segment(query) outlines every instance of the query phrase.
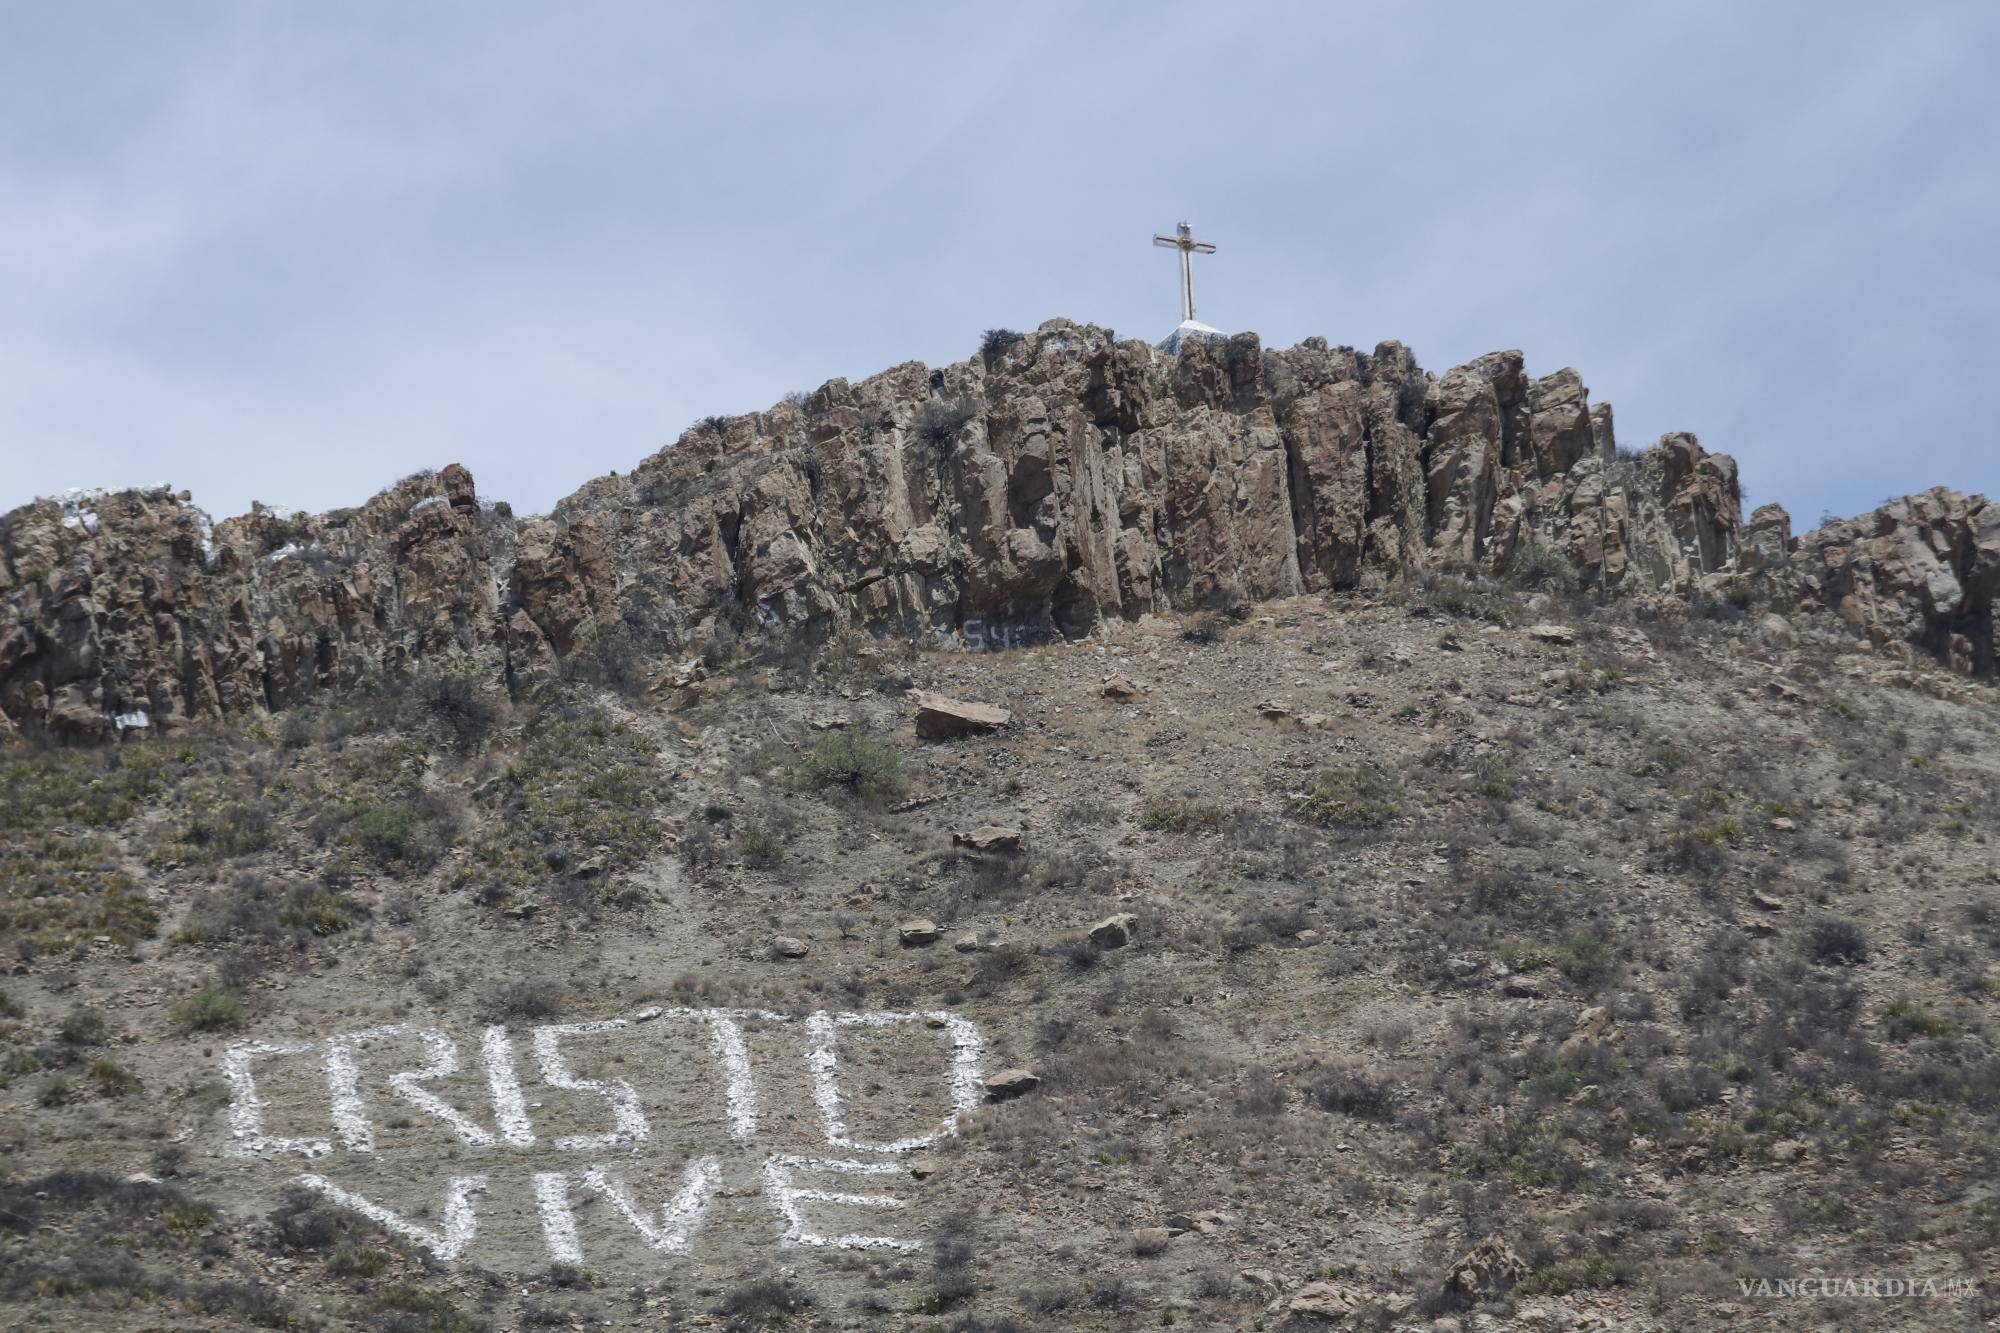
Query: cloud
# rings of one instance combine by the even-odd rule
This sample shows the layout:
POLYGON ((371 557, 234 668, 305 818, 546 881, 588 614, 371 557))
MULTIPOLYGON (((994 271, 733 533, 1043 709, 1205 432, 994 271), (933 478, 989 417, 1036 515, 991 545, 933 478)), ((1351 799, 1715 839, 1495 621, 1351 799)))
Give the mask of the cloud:
POLYGON ((415 467, 464 460, 488 493, 540 510, 596 473, 629 467, 700 414, 756 408, 824 378, 968 355, 980 328, 1069 314, 1155 337, 1175 319, 1174 274, 1147 238, 1185 216, 1222 246, 1198 276, 1204 318, 1286 343, 1314 333, 1360 344, 1399 337, 1436 369, 1500 346, 1521 346, 1539 373, 1572 363, 1617 410, 1626 443, 1683 427, 1741 455, 1750 487, 1809 516, 1936 483, 1994 489, 1997 452, 1976 431, 2000 409, 2000 381, 1973 359, 1996 340, 1991 100, 1975 60, 2000 30, 1988 8, 1473 6, 1222 6, 792 9, 497 4, 287 9, 248 5, 42 11, 0 60, 0 507, 65 486, 173 479, 220 513, 260 500, 319 508, 353 502, 415 467))

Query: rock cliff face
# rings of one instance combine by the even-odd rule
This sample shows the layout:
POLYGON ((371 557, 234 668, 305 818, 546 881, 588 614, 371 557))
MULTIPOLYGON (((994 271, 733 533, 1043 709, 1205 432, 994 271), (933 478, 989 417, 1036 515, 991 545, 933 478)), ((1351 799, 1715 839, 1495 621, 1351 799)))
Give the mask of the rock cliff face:
POLYGON ((1531 378, 1519 352, 1494 353, 1435 378, 1394 342, 1366 354, 1314 340, 1268 352, 1251 333, 1167 352, 1056 319, 1030 335, 941 370, 910 362, 856 384, 841 379, 764 412, 702 423, 624 477, 598 478, 532 522, 480 503, 462 466, 408 479, 356 509, 309 517, 262 510, 214 525, 182 495, 162 489, 39 500, 0 519, 0 728, 86 741, 219 713, 280 709, 315 692, 446 663, 515 682, 617 637, 664 661, 720 634, 821 638, 839 630, 1006 643, 1085 633, 1102 620, 1330 589, 1437 566, 1499 571, 1522 559, 1562 556, 1590 586, 1691 596, 1751 595, 1835 611, 1878 640, 1910 639, 1978 674, 1995 672, 1992 602, 2000 574, 2000 512, 1984 500, 1933 490, 1797 539, 1774 505, 1742 522, 1735 463, 1676 433, 1635 458, 1617 451, 1609 405, 1593 403, 1574 369, 1531 378))

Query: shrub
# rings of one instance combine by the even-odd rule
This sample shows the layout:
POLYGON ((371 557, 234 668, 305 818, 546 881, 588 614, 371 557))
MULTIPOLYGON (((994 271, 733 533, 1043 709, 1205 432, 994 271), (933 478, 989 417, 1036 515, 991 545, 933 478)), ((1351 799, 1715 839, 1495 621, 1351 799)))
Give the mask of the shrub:
POLYGON ((1570 936, 1550 950, 1550 961, 1566 979, 1580 986, 1592 986, 1609 978, 1615 968, 1616 956, 1609 942, 1600 936, 1588 934, 1570 936))
POLYGON ((786 842, 781 834, 768 826, 754 825, 743 830, 735 839, 736 851, 745 864, 756 867, 766 867, 777 864, 784 856, 786 842))
POLYGON ((811 785, 821 788, 843 788, 853 795, 877 796, 890 794, 901 786, 901 759, 894 750, 865 731, 840 731, 823 736, 816 741, 813 751, 799 764, 800 771, 811 785))
POLYGON ((565 998, 560 987, 546 980, 521 980, 502 984, 492 992, 488 1006, 495 1017, 522 1020, 537 1020, 557 1016, 564 1006, 565 998))
POLYGON ((794 1315, 811 1308, 814 1303, 810 1295, 787 1278, 776 1276, 765 1276, 744 1281, 725 1293, 715 1308, 715 1313, 725 1316, 731 1330, 742 1330, 779 1326, 789 1322, 794 1315))
POLYGON ((122 1096, 137 1090, 141 1086, 139 1078, 123 1066, 109 1059, 100 1058, 91 1062, 86 1069, 86 1074, 100 1095, 111 1097, 122 1096))
POLYGON ((213 888, 196 899, 173 938, 174 944, 204 944, 233 939, 279 941, 289 936, 296 947, 304 949, 312 936, 325 937, 347 929, 368 913, 365 906, 335 889, 318 884, 272 880, 253 873, 238 874, 228 886, 213 888))
POLYGON ((475 671, 459 670, 425 675, 418 680, 418 694, 425 708, 449 726, 461 748, 470 746, 498 719, 499 711, 488 696, 483 679, 475 671))
POLYGON ((196 861, 211 862, 249 855, 269 847, 273 840, 271 811, 260 800, 225 801, 212 808, 195 810, 173 840, 196 861))
POLYGON ((1887 1034, 1894 1040, 1905 1040, 1914 1036, 1934 1037, 1949 1036, 1957 1030, 1957 1023, 1933 1013, 1925 1006, 1912 1000, 1899 1000, 1886 1005, 1881 1012, 1887 1034))
POLYGON ((246 1010, 241 998, 233 991, 217 985, 208 985, 174 1003, 169 1011, 174 1027, 185 1033, 229 1030, 241 1027, 246 1020, 246 1010))
POLYGON ((1865 932, 1857 923, 1837 918, 1823 918, 1812 925, 1807 938, 1807 951, 1813 961, 1824 964, 1854 965, 1867 961, 1868 951, 1865 932))
POLYGON ((962 397, 954 399, 929 399, 918 406, 911 416, 910 429, 918 438, 935 447, 942 447, 951 442, 965 425, 978 414, 978 405, 970 398, 962 397))
POLYGON ((1685 823, 1665 839, 1660 863, 1667 869, 1712 878, 1726 869, 1730 863, 1729 848, 1745 834, 1745 828, 1740 820, 1732 816, 1723 816, 1707 823, 1685 823))
POLYGON ((1140 814, 1139 827, 1154 831, 1184 832, 1220 826, 1226 817, 1221 807, 1212 803, 1161 798, 1147 801, 1140 814))
POLYGON ((353 823, 353 835, 356 843, 365 851, 385 862, 400 859, 413 841, 417 826, 417 817, 408 808, 400 805, 382 805, 365 810, 353 823))
POLYGON ((605 618, 591 615, 579 627, 571 651, 558 662, 558 675, 567 682, 604 685, 629 697, 640 693, 650 682, 647 661, 648 639, 641 629, 625 619, 605 618))
POLYGON ((1362 768, 1324 771, 1310 792, 1293 800, 1293 811, 1295 815, 1317 825, 1333 827, 1379 829, 1397 814, 1399 809, 1391 789, 1378 774, 1362 768))
POLYGON ((1323 1110, 1362 1119, 1387 1120, 1393 1109, 1388 1085, 1356 1070, 1333 1070, 1309 1082, 1307 1092, 1312 1102, 1323 1110))
POLYGON ((1006 328, 989 328, 983 332, 980 344, 981 353, 990 358, 1002 352, 1007 348, 1025 340, 1025 334, 1006 328))
POLYGON ((108 1035, 107 1024, 101 1015, 89 1009, 77 1009, 64 1018, 59 1030, 60 1038, 67 1044, 93 1046, 103 1044, 108 1035))
POLYGON ((1531 533, 1524 533, 1510 553, 1504 569, 1505 575, 1518 586, 1556 592, 1572 592, 1580 588, 1583 578, 1575 563, 1564 553, 1552 546, 1544 544, 1531 533))

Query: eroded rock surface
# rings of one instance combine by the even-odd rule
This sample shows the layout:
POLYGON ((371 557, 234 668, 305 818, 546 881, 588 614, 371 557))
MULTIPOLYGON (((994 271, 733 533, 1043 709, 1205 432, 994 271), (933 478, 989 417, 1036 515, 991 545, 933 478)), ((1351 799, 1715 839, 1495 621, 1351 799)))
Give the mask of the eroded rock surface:
POLYGON ((1588 586, 1689 596, 1748 595, 1834 611, 1878 641, 1910 640, 1968 672, 1995 673, 1992 603, 2000 575, 2000 513, 1984 499, 1935 489, 1794 539, 1783 511, 1767 505, 1745 527, 1734 461, 1677 432, 1636 458, 1617 451, 1609 404, 1592 403, 1576 370, 1530 377, 1519 351, 1497 352, 1435 377, 1396 342, 1362 353, 1315 339, 1272 353, 1251 334, 1188 344, 1175 355, 1059 318, 1020 340, 939 370, 910 362, 855 384, 839 378, 767 411, 705 422, 625 475, 591 481, 539 521, 482 505, 464 467, 409 478, 354 509, 307 517, 263 509, 213 526, 186 494, 160 489, 42 499, 0 518, 0 729, 86 742, 202 716, 280 709, 327 689, 430 670, 466 671, 509 685, 580 654, 619 650, 675 662, 722 638, 784 634, 813 642, 842 630, 1009 645, 1086 632, 1103 621, 1353 586, 1365 577, 1452 566, 1498 571, 1526 558, 1561 557, 1588 586))

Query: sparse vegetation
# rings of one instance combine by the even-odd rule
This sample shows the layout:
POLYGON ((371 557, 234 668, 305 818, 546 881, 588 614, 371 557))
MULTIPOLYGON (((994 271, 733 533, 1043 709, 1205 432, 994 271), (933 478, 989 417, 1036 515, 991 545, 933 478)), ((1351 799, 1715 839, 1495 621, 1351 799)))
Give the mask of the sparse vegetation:
POLYGON ((1013 345, 1025 340, 1025 335, 1014 330, 1003 328, 988 328, 983 334, 980 341, 980 351, 985 357, 992 358, 1013 345))
MULTIPOLYGON (((0 1320, 437 1330, 688 1321, 755 1330, 831 1322, 938 1329, 1285 1324, 1268 1306, 1318 1279, 1463 1322, 1575 1301, 1607 1315, 1654 1315, 1731 1265, 1854 1264, 1919 1252, 1972 1269, 2000 1238, 1977 1184, 1995 1174, 2000 1072, 1990 1005, 2000 990, 1999 818, 1983 800, 2000 731, 1972 704, 1876 679, 1903 666, 1820 645, 1811 615, 1764 639, 1731 622, 1576 595, 1563 569, 1521 548, 1500 573, 1460 571, 1253 606, 1229 595, 1181 623, 1112 624, 1091 641, 976 658, 858 634, 796 647, 719 592, 715 639, 671 646, 691 681, 627 692, 573 663, 501 680, 429 663, 367 688, 113 752, 8 750, 0 812, 0 925, 17 968, 0 1000, 0 1111, 34 1130, 0 1166, 0 1320), (673 1011, 702 1005, 747 1012, 749 1053, 793 1082, 761 1109, 770 1123, 794 1113, 806 1013, 953 1011, 979 1024, 983 1074, 1019 1065, 1042 1080, 1031 1094, 981 1105, 892 1176, 800 1182, 908 1200, 874 1215, 807 1200, 814 1222, 912 1237, 909 1253, 800 1252, 793 1268, 757 1277, 747 1213, 705 1223, 702 1277, 626 1270, 638 1243, 600 1196, 572 1191, 589 1266, 513 1269, 514 1255, 480 1248, 451 1277, 371 1221, 307 1192, 271 1206, 226 1172, 215 1209, 126 1173, 209 1183, 185 1124, 226 1132, 220 1049, 247 1034, 284 1044, 370 1024, 407 1026, 365 1064, 377 1154, 356 1188, 432 1228, 438 1192, 408 1172, 484 1172, 489 1161, 383 1081, 423 1057, 413 1032, 432 1023, 456 1042, 459 1065, 435 1090, 485 1123, 482 1027, 508 1026, 524 1083, 535 1078, 534 1025, 628 1018, 630 1032, 568 1049, 578 1078, 630 1082, 650 1110, 720 1083, 708 1032, 673 1011), (1288 1262, 1284 1291, 1241 1272, 1271 1235, 1338 1239, 1349 1227, 1452 1237, 1393 1258, 1377 1246, 1288 1262), (988 736, 912 745, 910 686, 1013 706, 1016 724, 988 736), (1446 1288, 1451 1262, 1489 1234, 1520 1255, 1511 1296, 1446 1288), (1020 852, 972 852, 963 835, 987 822, 1024 830, 1020 852), (49 1165, 99 1151, 116 1175, 52 1177, 49 1165), (1572 629, 1566 646, 1510 628, 1554 619, 1572 629), (935 921, 937 943, 903 947, 900 924, 935 921), (1144 682, 1136 698, 1103 697, 1114 671, 1144 682), (1761 1200, 1753 1242, 1737 1208, 1761 1200)), ((840 1090, 857 1136, 932 1125, 950 1030, 913 1023, 842 1032, 840 1090)), ((311 1056, 259 1065, 273 1133, 294 1133, 300 1088, 326 1096, 311 1056)), ((602 1099, 532 1086, 538 1135, 591 1131, 602 1099)), ((680 1164, 646 1147, 621 1184, 657 1211, 680 1164)), ((1264 370, 1304 407, 1311 382, 1267 355, 1264 370)), ((826 441, 826 485, 854 485, 854 459, 826 441)), ((816 431, 849 410, 835 388, 816 431)))
POLYGON ((715 1313, 724 1317, 727 1329, 748 1330, 781 1327, 790 1323, 794 1316, 809 1310, 814 1303, 810 1295, 788 1278, 767 1275, 743 1282, 726 1292, 714 1308, 715 1313))
POLYGON ((243 1026, 247 1016, 246 1009, 240 996, 230 989, 217 985, 208 985, 173 1003, 170 1009, 170 1016, 175 1027, 183 1032, 210 1032, 231 1030, 243 1026))
POLYGON ((1155 798, 1147 802, 1141 810, 1138 823, 1142 829, 1180 833, 1217 828, 1223 824, 1227 816, 1220 806, 1208 802, 1167 798, 1155 798))
POLYGON ((878 797, 891 795, 901 788, 902 760, 895 750, 865 730, 849 729, 821 736, 798 766, 799 773, 809 786, 844 790, 851 795, 878 797))
POLYGON ((978 404, 970 398, 941 399, 933 398, 922 402, 911 415, 910 426, 911 433, 934 448, 941 448, 949 444, 963 427, 978 414, 978 404))
POLYGON ((1368 768, 1354 767, 1323 771, 1309 792, 1292 800, 1292 811, 1297 816, 1320 826, 1347 829, 1380 829, 1398 814, 1398 809, 1393 790, 1380 774, 1368 768))

